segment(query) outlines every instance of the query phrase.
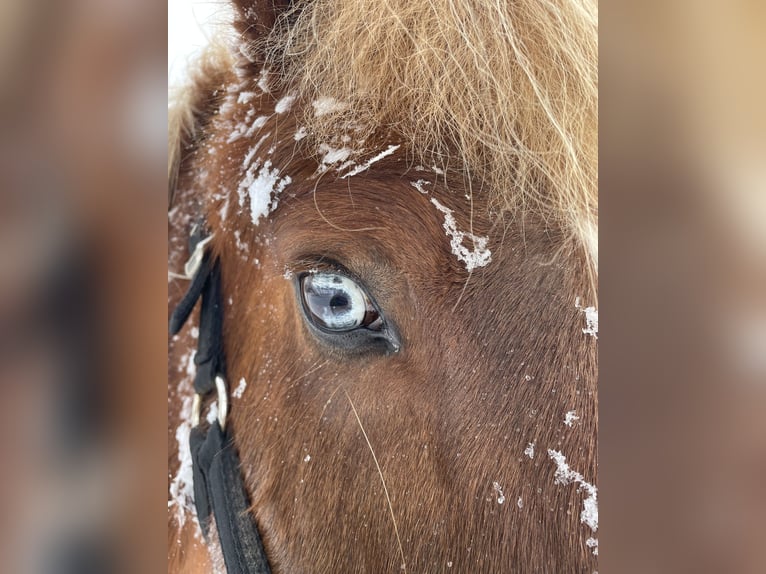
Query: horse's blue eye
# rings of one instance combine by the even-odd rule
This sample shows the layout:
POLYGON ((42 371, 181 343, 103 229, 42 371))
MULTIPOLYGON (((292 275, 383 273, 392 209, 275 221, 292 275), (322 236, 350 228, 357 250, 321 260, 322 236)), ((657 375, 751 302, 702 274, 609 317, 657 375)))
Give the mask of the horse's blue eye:
POLYGON ((315 273, 304 275, 301 279, 301 293, 305 309, 314 323, 323 330, 334 332, 348 332, 362 327, 374 330, 382 324, 379 313, 363 290, 355 281, 344 275, 336 273, 315 273))

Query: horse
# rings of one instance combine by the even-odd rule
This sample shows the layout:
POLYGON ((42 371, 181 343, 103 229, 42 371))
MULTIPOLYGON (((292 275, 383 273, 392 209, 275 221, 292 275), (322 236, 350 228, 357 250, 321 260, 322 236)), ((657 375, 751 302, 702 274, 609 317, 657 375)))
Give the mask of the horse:
POLYGON ((188 325, 178 320, 169 341, 168 572, 595 572, 598 558, 597 419, 597 8, 588 0, 528 0, 480 3, 469 0, 312 0, 304 2, 236 0, 232 28, 202 54, 169 109, 169 310, 183 306, 188 325), (243 503, 227 516, 251 521, 262 571, 229 558, 225 547, 240 543, 216 510, 211 520, 189 435, 224 432, 243 503), (203 349, 215 349, 219 362, 204 392, 195 394, 203 349), (201 291, 202 310, 191 311, 201 291))

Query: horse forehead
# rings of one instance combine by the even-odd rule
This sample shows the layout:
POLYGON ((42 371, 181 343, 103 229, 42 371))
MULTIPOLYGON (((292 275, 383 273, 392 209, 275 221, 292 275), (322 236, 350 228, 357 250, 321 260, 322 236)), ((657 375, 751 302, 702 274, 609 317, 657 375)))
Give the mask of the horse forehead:
MULTIPOLYGON (((413 163, 402 143, 381 137, 363 140, 351 129, 308 137, 300 123, 304 107, 293 95, 262 95, 258 97, 249 92, 231 93, 211 145, 211 154, 220 162, 222 210, 231 212, 235 202, 246 211, 230 225, 251 238, 270 231, 286 250, 311 248, 330 251, 342 244, 351 258, 388 259, 393 270, 404 272, 422 283, 451 284, 465 303, 490 301, 496 308, 505 305, 508 290, 518 290, 525 278, 518 275, 520 253, 535 253, 535 232, 529 225, 523 235, 509 233, 489 217, 486 196, 480 192, 471 195, 466 180, 460 175, 449 177, 436 165, 413 163), (258 186, 265 186, 266 197, 257 197, 258 186)), ((290 254, 278 258, 283 267, 290 254)))
MULTIPOLYGON (((464 178, 458 174, 447 183, 444 171, 435 165, 421 165, 412 162, 404 145, 390 138, 378 137, 363 139, 351 129, 307 137, 301 125, 301 107, 294 103, 295 96, 262 96, 255 100, 249 91, 229 94, 230 103, 224 106, 215 134, 208 143, 208 156, 216 181, 209 182, 213 197, 223 204, 220 210, 222 220, 231 213, 230 202, 237 201, 240 213, 249 206, 250 224, 259 228, 262 217, 273 214, 276 221, 312 220, 317 234, 329 232, 335 221, 339 223, 334 230, 337 237, 342 231, 387 227, 396 233, 402 248, 409 244, 408 235, 418 235, 429 229, 445 241, 454 243, 486 236, 491 225, 483 195, 468 195, 464 178)), ((488 251, 476 261, 485 264, 490 260, 488 251)), ((248 220, 244 218, 237 226, 248 227, 248 220)))
MULTIPOLYGON (((322 100, 304 103, 294 92, 286 95, 248 91, 239 86, 231 86, 211 128, 212 135, 206 143, 207 157, 201 157, 201 164, 212 166, 226 181, 229 186, 265 171, 264 166, 291 177, 291 184, 301 181, 313 184, 308 189, 325 188, 328 181, 338 180, 346 182, 348 189, 354 188, 353 182, 370 174, 383 174, 387 177, 399 177, 409 172, 414 176, 411 189, 427 193, 424 188, 431 184, 430 178, 445 174, 439 167, 416 165, 409 160, 407 148, 392 135, 364 135, 352 123, 335 124, 321 133, 309 133, 303 124, 307 114, 323 115, 336 108, 342 109, 342 103, 322 100)), ((290 192, 296 193, 294 185, 290 192)))

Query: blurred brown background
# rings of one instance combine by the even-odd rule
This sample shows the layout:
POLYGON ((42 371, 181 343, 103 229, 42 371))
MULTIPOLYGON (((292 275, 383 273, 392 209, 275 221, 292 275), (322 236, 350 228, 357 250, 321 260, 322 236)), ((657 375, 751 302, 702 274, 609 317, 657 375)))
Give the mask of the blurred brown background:
POLYGON ((58 572, 163 571, 165 559, 166 485, 166 250, 166 6, 144 0, 5 0, 0 5, 0 387, 0 572, 58 572))
POLYGON ((766 50, 766 3, 716 0, 708 2, 602 2, 600 13, 600 263, 600 507, 600 572, 644 572, 763 572, 766 561, 766 479, 766 156, 766 77, 763 73, 766 50))
MULTIPOLYGON (((166 6, 145 0, 5 0, 0 7, 0 437, 0 570, 11 572, 163 571, 165 561, 166 471, 166 94, 166 6)), ((639 2, 609 0, 601 3, 600 354, 600 572, 763 572, 766 559, 766 281, 766 4, 739 0, 639 2)))

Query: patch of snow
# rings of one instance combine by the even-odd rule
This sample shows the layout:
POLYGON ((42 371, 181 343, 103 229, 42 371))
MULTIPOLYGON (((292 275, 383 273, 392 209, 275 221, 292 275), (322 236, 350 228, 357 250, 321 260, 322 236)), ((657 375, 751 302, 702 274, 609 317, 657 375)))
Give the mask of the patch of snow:
POLYGON ((575 306, 578 310, 582 310, 585 315, 586 327, 582 329, 582 332, 587 335, 591 335, 598 339, 598 310, 593 306, 591 306, 584 308, 580 306, 580 298, 576 297, 575 306))
POLYGON ((581 474, 572 470, 566 462, 566 458, 561 452, 549 449, 548 452, 549 457, 556 463, 557 467, 554 477, 555 484, 566 485, 573 483, 578 484, 578 491, 583 490, 588 494, 583 503, 584 508, 580 516, 580 521, 590 527, 593 532, 597 532, 598 524, 597 488, 585 481, 581 474))
POLYGON ((585 316, 586 322, 586 328, 582 329, 584 334, 591 335, 598 339, 598 312, 596 308, 591 306, 584 309, 585 316))
POLYGON ((330 146, 322 142, 319 147, 319 151, 324 154, 321 160, 321 166, 320 171, 325 171, 330 166, 347 160, 352 153, 352 150, 346 147, 337 149, 330 146))
POLYGON ((247 385, 246 381, 243 376, 239 381, 237 386, 232 392, 232 398, 241 398, 245 390, 247 385))
POLYGON ((179 466, 176 474, 173 478, 169 487, 170 499, 168 503, 168 509, 175 505, 176 511, 176 518, 178 525, 182 527, 185 523, 187 512, 192 512, 194 508, 193 478, 192 461, 189 443, 191 428, 189 420, 191 416, 191 397, 187 396, 183 400, 181 414, 182 421, 176 429, 175 436, 178 447, 178 458, 179 466))
POLYGON ((438 175, 444 175, 445 172, 441 169, 439 168, 435 165, 433 165, 432 168, 433 172, 438 175))
POLYGON ((593 537, 586 539, 586 546, 592 549, 594 555, 598 557, 598 539, 592 538, 593 537))
POLYGON ((275 112, 278 114, 284 114, 290 110, 296 98, 296 95, 286 95, 280 99, 277 103, 275 107, 275 112))
POLYGON ((431 182, 421 179, 418 180, 414 182, 410 182, 410 186, 411 185, 417 189, 420 193, 424 194, 428 194, 428 191, 423 188, 423 186, 432 184, 431 183, 431 182))
POLYGON ((306 127, 300 126, 294 135, 293 138, 295 141, 299 141, 306 137, 307 133, 306 127))
POLYGON ((574 410, 570 410, 572 411, 568 411, 565 415, 564 424, 569 427, 572 427, 574 422, 575 421, 580 419, 580 417, 576 415, 576 411, 574 410))
POLYGON ((238 94, 237 99, 237 104, 247 104, 251 101, 256 97, 256 93, 251 91, 243 91, 238 94))
POLYGON ((498 482, 493 482, 493 487, 497 495, 497 503, 499 504, 503 504, 505 500, 505 497, 502 491, 502 489, 498 482))
POLYGON ((303 461, 305 462, 309 462, 311 460, 311 456, 308 454, 304 457, 303 461))
POLYGON ((535 443, 530 441, 524 451, 524 454, 530 458, 530 459, 534 458, 534 455, 535 443))
POLYGON ((292 181, 291 176, 279 177, 279 169, 275 167, 272 170, 272 164, 269 159, 260 169, 256 175, 255 171, 260 165, 260 161, 257 161, 247 169, 243 178, 239 185, 238 190, 240 198, 240 205, 243 205, 245 194, 249 197, 252 223, 257 226, 260 219, 275 210, 278 204, 279 195, 292 181))
POLYGON ((487 249, 488 237, 483 237, 477 236, 469 232, 462 232, 457 229, 456 222, 453 216, 453 211, 443 205, 433 197, 431 201, 444 216, 443 228, 451 239, 450 243, 452 251, 459 261, 464 263, 467 271, 470 272, 477 267, 482 267, 491 262, 491 251, 487 249), (470 239, 473 243, 474 249, 470 251, 462 244, 466 238, 470 239))
MULTIPOLYGON (((256 153, 265 140, 271 135, 271 132, 263 135, 255 145, 251 147, 243 160, 242 168, 246 170, 249 168, 256 153)), ((242 199, 240 199, 240 206, 242 206, 242 199)))
POLYGON ((227 139, 225 143, 231 143, 241 138, 251 138, 259 129, 265 125, 269 118, 268 116, 258 116, 249 126, 246 121, 242 122, 237 125, 227 139))
POLYGON ((270 93, 270 88, 268 82, 268 78, 269 72, 267 68, 262 68, 260 72, 260 76, 257 85, 264 93, 270 93))
POLYGON ((242 136, 246 138, 250 138, 254 136, 256 132, 262 128, 267 122, 270 116, 260 116, 255 119, 247 130, 242 136))
POLYGON ((315 116, 318 117, 332 113, 342 111, 347 108, 349 104, 342 102, 330 97, 320 97, 312 103, 315 111, 315 116))
POLYGON ((517 505, 519 509, 522 509, 523 507, 523 502, 522 497, 519 497, 517 500, 517 505))
POLYGON ((212 425, 217 419, 218 415, 218 407, 216 399, 210 405, 206 417, 207 422, 212 425))
POLYGON ((401 146, 399 145, 390 145, 387 149, 370 159, 366 162, 358 166, 351 171, 342 176, 343 179, 357 175, 368 169, 371 165, 392 154, 401 146))

